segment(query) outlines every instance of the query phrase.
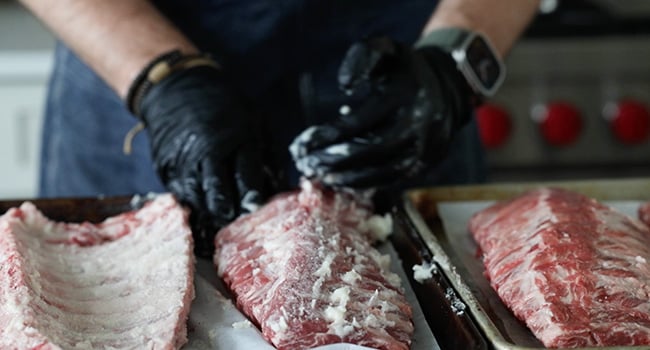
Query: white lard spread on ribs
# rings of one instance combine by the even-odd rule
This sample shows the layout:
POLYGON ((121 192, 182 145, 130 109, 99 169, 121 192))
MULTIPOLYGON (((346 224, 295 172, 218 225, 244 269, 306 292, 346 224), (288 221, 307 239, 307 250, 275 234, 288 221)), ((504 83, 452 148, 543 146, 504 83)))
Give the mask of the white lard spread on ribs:
POLYGON ((191 300, 194 294, 192 240, 185 212, 170 195, 160 195, 141 209, 109 218, 100 224, 54 222, 45 217, 33 204, 26 202, 18 208, 11 209, 0 218, 0 326, 0 349, 179 349, 186 341, 186 323, 191 300))
POLYGON ((650 266, 644 262, 650 259, 650 229, 639 221, 578 193, 554 188, 544 188, 528 192, 509 201, 498 203, 473 215, 469 227, 482 252, 486 273, 492 286, 503 301, 547 347, 616 346, 650 344, 650 266))
POLYGON ((435 263, 424 262, 423 264, 419 265, 417 264, 412 266, 413 273, 413 277, 417 282, 422 283, 431 278, 432 278, 434 273, 437 273, 437 268, 435 263))
POLYGON ((346 342, 379 349, 402 350, 409 349, 413 328, 411 308, 403 294, 400 278, 389 270, 390 258, 379 253, 372 245, 378 237, 386 237, 392 230, 392 219, 374 215, 369 204, 351 195, 323 190, 304 180, 301 191, 283 194, 275 198, 255 213, 242 217, 218 233, 215 242, 217 247, 214 259, 219 274, 236 297, 238 307, 260 328, 265 338, 279 349, 306 349, 326 344, 346 342))

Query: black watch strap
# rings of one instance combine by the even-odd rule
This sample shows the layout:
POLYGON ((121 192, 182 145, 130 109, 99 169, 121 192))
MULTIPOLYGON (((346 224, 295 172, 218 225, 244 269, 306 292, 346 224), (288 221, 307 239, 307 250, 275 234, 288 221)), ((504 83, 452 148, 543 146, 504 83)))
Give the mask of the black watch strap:
POLYGON ((419 39, 414 45, 417 48, 429 46, 437 46, 449 52, 462 44, 466 37, 470 35, 471 32, 467 30, 459 28, 443 28, 439 29, 433 30, 419 39))

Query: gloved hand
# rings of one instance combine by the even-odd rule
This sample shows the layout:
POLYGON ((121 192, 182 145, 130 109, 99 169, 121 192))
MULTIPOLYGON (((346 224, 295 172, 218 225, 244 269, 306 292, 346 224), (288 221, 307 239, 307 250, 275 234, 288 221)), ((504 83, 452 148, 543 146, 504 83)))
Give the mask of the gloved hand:
POLYGON ((290 148, 297 167, 305 176, 318 179, 328 186, 362 188, 381 187, 415 174, 443 158, 455 133, 468 119, 471 110, 470 89, 449 54, 435 47, 423 47, 416 49, 403 45, 386 38, 374 38, 352 45, 339 68, 338 79, 340 87, 352 95, 362 90, 368 94, 360 105, 345 111, 347 107, 343 107, 341 116, 332 123, 308 128, 295 139, 290 148))
POLYGON ((217 230, 234 219, 240 214, 251 211, 273 193, 271 168, 263 162, 261 143, 261 131, 240 97, 229 84, 218 69, 210 66, 199 66, 173 72, 148 90, 139 103, 139 114, 145 123, 151 141, 152 153, 156 169, 163 183, 180 201, 191 208, 190 220, 193 227, 196 254, 210 257, 214 252, 213 240, 217 230))

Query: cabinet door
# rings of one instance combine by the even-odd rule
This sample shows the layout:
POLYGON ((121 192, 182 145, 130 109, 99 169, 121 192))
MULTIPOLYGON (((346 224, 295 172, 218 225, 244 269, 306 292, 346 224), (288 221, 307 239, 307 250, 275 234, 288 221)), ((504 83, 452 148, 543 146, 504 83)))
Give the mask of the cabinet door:
POLYGON ((44 84, 29 83, 29 84, 12 83, 11 85, 0 85, 0 170, 0 198, 27 198, 36 196, 38 176, 38 168, 40 148, 40 137, 42 126, 42 117, 45 94, 45 88, 44 84))

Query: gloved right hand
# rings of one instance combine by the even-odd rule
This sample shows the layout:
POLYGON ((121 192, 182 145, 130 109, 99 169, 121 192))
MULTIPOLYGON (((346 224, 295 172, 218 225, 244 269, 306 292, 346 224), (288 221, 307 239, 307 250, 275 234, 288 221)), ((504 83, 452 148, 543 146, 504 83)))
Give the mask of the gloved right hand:
POLYGON ((235 91, 217 67, 203 65, 175 71, 148 89, 138 104, 139 115, 145 123, 150 139, 155 167, 166 188, 176 196, 179 201, 191 208, 190 220, 193 227, 196 254, 210 257, 214 252, 214 237, 218 229, 229 223, 240 214, 252 211, 273 193, 272 171, 262 155, 261 130, 240 96, 235 91))
POLYGON ((414 48, 386 37, 366 39, 352 45, 347 52, 339 69, 338 79, 341 89, 348 92, 367 91, 361 104, 329 123, 308 128, 294 140, 290 148, 297 168, 307 177, 314 178, 328 186, 362 189, 373 188, 384 188, 409 178, 435 166, 444 158, 455 134, 471 117, 471 91, 450 54, 433 45, 414 48))

